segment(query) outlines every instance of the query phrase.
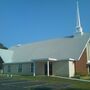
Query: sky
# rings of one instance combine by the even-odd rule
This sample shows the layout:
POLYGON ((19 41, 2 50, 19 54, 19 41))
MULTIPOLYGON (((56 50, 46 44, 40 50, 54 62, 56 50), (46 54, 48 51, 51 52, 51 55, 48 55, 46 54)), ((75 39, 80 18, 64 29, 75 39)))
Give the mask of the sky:
MULTIPOLYGON (((0 0, 0 43, 3 43, 5 46, 10 47, 11 47, 18 44, 24 44, 36 42, 46 40, 58 38, 62 38, 62 37, 74 34, 76 31, 76 0, 0 0)), ((80 14, 81 24, 84 32, 90 32, 90 0, 79 0, 79 4, 80 14)))

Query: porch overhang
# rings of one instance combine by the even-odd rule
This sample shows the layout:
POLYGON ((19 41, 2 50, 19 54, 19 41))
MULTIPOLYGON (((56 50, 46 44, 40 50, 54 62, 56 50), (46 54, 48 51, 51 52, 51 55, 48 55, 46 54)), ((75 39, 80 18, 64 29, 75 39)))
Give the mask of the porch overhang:
POLYGON ((87 65, 90 65, 90 60, 88 60, 87 65))
POLYGON ((66 58, 64 59, 59 60, 61 61, 76 61, 76 59, 72 58, 66 58))
POLYGON ((53 58, 40 58, 38 59, 32 59, 32 61, 37 62, 41 61, 43 62, 52 61, 50 62, 57 61, 57 59, 53 58))
POLYGON ((38 59, 32 59, 33 65, 33 76, 37 75, 36 74, 36 69, 35 71, 36 65, 34 65, 38 62, 46 62, 47 64, 47 76, 49 76, 49 69, 50 67, 49 66, 50 62, 54 62, 58 60, 54 58, 40 58, 38 59))

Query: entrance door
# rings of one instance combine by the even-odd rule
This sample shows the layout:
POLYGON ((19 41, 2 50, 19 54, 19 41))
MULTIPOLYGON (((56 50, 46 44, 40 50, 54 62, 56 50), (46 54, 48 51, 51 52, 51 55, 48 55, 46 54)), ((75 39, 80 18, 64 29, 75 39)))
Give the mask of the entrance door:
MULTIPOLYGON (((49 62, 49 75, 52 75, 52 62, 49 62)), ((47 75, 47 63, 45 63, 44 67, 45 75, 47 75)))

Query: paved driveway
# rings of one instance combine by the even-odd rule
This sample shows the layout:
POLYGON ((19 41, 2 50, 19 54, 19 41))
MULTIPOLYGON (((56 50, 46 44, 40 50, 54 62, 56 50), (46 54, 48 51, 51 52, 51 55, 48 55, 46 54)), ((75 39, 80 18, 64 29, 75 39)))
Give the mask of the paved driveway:
POLYGON ((34 90, 35 90, 35 87, 38 87, 47 85, 47 83, 46 82, 38 81, 22 80, 18 80, 8 79, 0 79, 0 90, 32 90, 29 88, 34 88, 34 90))
POLYGON ((57 84, 54 83, 54 84, 42 81, 37 81, 23 80, 15 80, 11 78, 10 79, 8 78, 4 79, 0 79, 0 90, 62 90, 62 88, 66 88, 70 85, 66 84, 59 84, 55 83, 57 84))

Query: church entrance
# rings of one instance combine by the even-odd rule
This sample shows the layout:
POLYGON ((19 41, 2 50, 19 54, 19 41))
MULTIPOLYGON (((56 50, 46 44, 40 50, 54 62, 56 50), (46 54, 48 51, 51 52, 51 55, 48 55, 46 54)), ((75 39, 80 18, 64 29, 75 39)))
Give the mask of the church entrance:
MULTIPOLYGON (((49 75, 52 75, 52 62, 49 62, 49 75)), ((47 63, 44 64, 44 70, 46 76, 47 74, 47 63)))

